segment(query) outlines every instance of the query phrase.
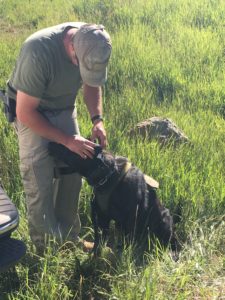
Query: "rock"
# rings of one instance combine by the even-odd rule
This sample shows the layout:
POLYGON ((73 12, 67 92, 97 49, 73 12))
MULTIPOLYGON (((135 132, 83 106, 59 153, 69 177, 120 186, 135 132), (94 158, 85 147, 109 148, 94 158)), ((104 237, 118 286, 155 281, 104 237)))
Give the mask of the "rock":
POLYGON ((139 123, 132 129, 131 129, 129 133, 131 137, 138 136, 151 140, 154 139, 158 140, 160 143, 165 144, 171 143, 173 144, 188 143, 189 141, 188 137, 183 133, 171 119, 159 117, 153 117, 151 118, 143 121, 139 123))

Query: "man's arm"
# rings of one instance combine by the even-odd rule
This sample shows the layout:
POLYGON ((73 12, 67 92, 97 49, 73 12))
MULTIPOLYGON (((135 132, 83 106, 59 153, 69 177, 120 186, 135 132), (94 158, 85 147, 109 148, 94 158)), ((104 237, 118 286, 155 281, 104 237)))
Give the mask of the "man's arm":
MULTIPOLYGON (((97 115, 101 115, 101 117, 103 113, 102 102, 102 91, 101 87, 92 87, 85 84, 84 83, 83 90, 84 96, 84 100, 88 109, 91 118, 92 118, 97 115)), ((92 135, 91 139, 93 142, 96 138, 99 142, 102 147, 105 148, 107 144, 106 132, 104 128, 104 125, 102 120, 97 119, 97 120, 93 122, 92 135)))
POLYGON ((62 144, 74 152, 85 158, 84 156, 93 157, 94 150, 95 144, 87 140, 82 137, 77 135, 73 136, 70 136, 66 134, 61 130, 55 127, 45 118, 39 113, 37 109, 39 105, 40 101, 38 98, 34 97, 22 92, 23 91, 17 91, 17 100, 16 109, 17 119, 26 126, 39 135, 45 138, 58 143, 62 144))

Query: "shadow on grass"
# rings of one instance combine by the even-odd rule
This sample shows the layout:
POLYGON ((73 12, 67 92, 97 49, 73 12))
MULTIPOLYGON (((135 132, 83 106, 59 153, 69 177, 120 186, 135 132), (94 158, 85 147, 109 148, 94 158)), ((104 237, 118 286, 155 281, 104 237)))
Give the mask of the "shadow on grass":
POLYGON ((0 290, 1 300, 9 299, 8 298, 8 294, 14 292, 18 291, 20 288, 21 283, 17 272, 16 267, 11 267, 11 268, 5 271, 0 274, 0 290))
POLYGON ((117 266, 115 262, 117 257, 113 254, 108 247, 107 249, 104 249, 104 253, 101 254, 101 256, 97 257, 92 254, 85 254, 81 252, 75 250, 73 257, 73 260, 70 260, 70 267, 68 264, 66 272, 67 276, 67 280, 64 282, 73 295, 77 295, 77 299, 97 299, 102 300, 109 299, 111 280, 116 273, 117 266))
POLYGON ((25 285, 24 280, 24 274, 20 274, 23 272, 20 272, 20 268, 28 268, 28 276, 29 280, 34 282, 37 278, 38 274, 38 269, 41 269, 37 266, 39 265, 40 258, 31 254, 27 253, 25 257, 19 262, 16 265, 1 273, 0 274, 0 299, 3 300, 9 299, 9 295, 11 295, 15 294, 23 289, 25 285))

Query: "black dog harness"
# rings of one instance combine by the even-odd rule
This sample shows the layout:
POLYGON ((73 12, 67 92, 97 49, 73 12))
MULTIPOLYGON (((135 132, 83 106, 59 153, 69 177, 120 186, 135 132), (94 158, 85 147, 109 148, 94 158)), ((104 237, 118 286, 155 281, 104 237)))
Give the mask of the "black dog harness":
POLYGON ((105 213, 107 213, 109 205, 109 200, 112 193, 127 173, 131 167, 132 165, 130 162, 126 161, 119 174, 114 168, 114 172, 111 172, 96 185, 94 187, 96 199, 96 201, 101 210, 105 213), (107 187, 108 188, 103 188, 104 185, 106 185, 109 179, 112 179, 107 187))

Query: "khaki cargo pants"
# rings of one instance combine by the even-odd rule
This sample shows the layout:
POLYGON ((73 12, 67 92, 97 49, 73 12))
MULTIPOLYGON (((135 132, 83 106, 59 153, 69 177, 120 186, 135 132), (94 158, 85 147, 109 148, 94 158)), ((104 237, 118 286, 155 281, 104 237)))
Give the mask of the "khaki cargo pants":
MULTIPOLYGON (((28 220, 28 224, 31 238, 36 248, 41 249, 45 247, 45 243, 52 237, 60 244, 67 240, 76 241, 80 230, 80 221, 78 213, 78 202, 81 185, 81 177, 77 174, 62 175, 58 174, 57 178, 54 176, 59 165, 48 153, 48 145, 49 141, 39 136, 26 127, 17 120, 15 123, 18 135, 19 143, 20 169, 26 196, 28 220)), ((79 134, 79 131, 76 119, 76 111, 72 109, 58 112, 46 112, 42 114, 55 126, 61 129, 66 133, 72 135, 79 134)))

